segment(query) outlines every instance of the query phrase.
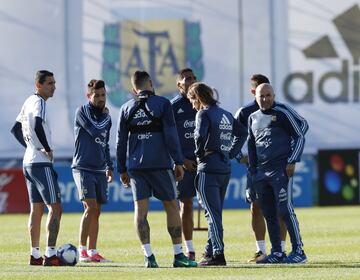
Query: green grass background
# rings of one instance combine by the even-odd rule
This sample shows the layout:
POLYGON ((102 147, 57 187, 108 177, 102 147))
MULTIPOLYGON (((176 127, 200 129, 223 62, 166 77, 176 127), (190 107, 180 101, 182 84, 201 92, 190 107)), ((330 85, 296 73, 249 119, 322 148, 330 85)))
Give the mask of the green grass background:
MULTIPOLYGON (((290 279, 294 280, 303 279, 360 279, 360 207, 325 207, 323 208, 312 208, 296 209, 305 248, 309 261, 304 265, 264 265, 248 264, 247 259, 253 255, 255 250, 255 245, 250 223, 250 210, 225 210, 223 216, 224 221, 225 255, 229 266, 221 268, 196 268, 192 269, 172 268, 173 253, 170 238, 167 232, 164 212, 149 212, 149 218, 152 247, 161 268, 157 269, 143 269, 143 257, 139 241, 133 226, 133 213, 102 213, 98 246, 100 253, 115 262, 106 264, 79 264, 74 267, 36 267, 28 265, 29 253, 29 240, 27 232, 27 215, 0 215, 0 279, 48 279, 52 280, 83 279, 190 279, 290 279)), ((61 223, 58 244, 71 243, 78 246, 78 233, 80 214, 64 214, 61 223)), ((197 251, 197 258, 200 258, 207 236, 207 231, 194 231, 194 240, 197 251)), ((43 225, 40 250, 44 251, 45 234, 43 225)), ((207 226, 202 215, 201 225, 207 226)), ((290 252, 290 242, 287 241, 287 251, 290 252)), ((267 249, 270 250, 270 245, 267 240, 267 249)))

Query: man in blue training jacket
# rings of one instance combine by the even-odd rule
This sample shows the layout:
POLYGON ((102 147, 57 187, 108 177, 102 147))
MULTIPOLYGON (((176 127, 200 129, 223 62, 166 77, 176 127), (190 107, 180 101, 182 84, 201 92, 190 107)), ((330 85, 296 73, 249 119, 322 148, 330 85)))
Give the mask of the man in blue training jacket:
POLYGON ((277 105, 274 101, 275 95, 273 89, 270 84, 265 83, 257 86, 255 97, 260 109, 253 113, 249 116, 248 131, 249 132, 248 141, 249 170, 252 183, 258 197, 258 201, 266 221, 269 235, 272 247, 271 254, 256 262, 261 264, 272 263, 305 263, 307 258, 303 250, 303 245, 300 234, 299 225, 288 191, 288 184, 289 180, 294 174, 296 162, 299 162, 302 154, 305 142, 304 134, 299 125, 286 108, 277 105), (286 257, 281 248, 279 216, 283 219, 287 227, 289 233, 292 246, 292 252, 286 257))
POLYGON ((179 194, 178 198, 180 202, 180 212, 182 223, 183 236, 185 241, 188 259, 195 260, 195 248, 192 241, 194 224, 193 219, 193 198, 196 194, 196 191, 194 182, 196 174, 196 157, 194 153, 195 149, 194 134, 196 109, 195 111, 186 95, 190 86, 197 80, 191 68, 184 68, 177 73, 176 81, 179 94, 174 98, 171 101, 182 152, 185 158, 183 166, 185 170, 183 180, 178 182, 177 187, 179 194))
POLYGON ((147 219, 149 207, 149 199, 152 195, 162 201, 167 217, 167 227, 173 243, 174 256, 173 267, 196 267, 197 263, 188 259, 182 252, 182 229, 177 200, 176 181, 180 181, 184 175, 183 167, 184 159, 182 154, 170 101, 164 97, 156 96, 151 79, 148 73, 144 71, 136 71, 131 78, 135 98, 127 102, 120 108, 117 138, 117 167, 122 182, 125 187, 131 186, 133 194, 135 213, 134 221, 138 236, 141 242, 145 257, 145 267, 154 268, 158 267, 150 245, 150 229, 147 219), (127 150, 128 152, 128 164, 127 161, 127 150))
MULTIPOLYGON (((255 262, 264 259, 266 256, 266 244, 265 239, 266 227, 263 214, 260 207, 256 201, 256 197, 248 176, 246 187, 246 200, 251 206, 251 222, 256 241, 256 252, 252 258, 247 261, 250 262, 255 262)), ((246 127, 248 126, 248 119, 251 114, 260 109, 255 99, 253 101, 238 110, 235 115, 235 119, 246 127)), ((297 113, 294 109, 287 105, 282 103, 276 102, 277 106, 283 107, 285 109, 291 114, 299 125, 305 136, 308 129, 307 121, 297 113)), ((251 94, 255 96, 256 88, 260 85, 264 83, 270 84, 269 79, 265 76, 261 74, 254 74, 251 78, 251 94)), ((280 225, 281 243, 282 251, 285 252, 286 246, 286 239, 287 229, 284 221, 280 218, 280 225)), ((240 162, 243 163, 248 164, 247 145, 244 145, 242 152, 243 157, 242 157, 240 162)), ((291 197, 292 187, 292 180, 290 180, 288 189, 291 197)))
POLYGON ((92 80, 89 82, 87 96, 89 102, 76 110, 74 131, 75 133, 75 150, 72 164, 74 180, 78 189, 79 197, 83 204, 84 208, 84 212, 80 222, 79 245, 80 262, 110 262, 110 260, 106 259, 97 252, 97 243, 99 228, 99 218, 101 211, 101 205, 108 202, 108 183, 112 181, 113 175, 113 165, 110 157, 109 146, 109 137, 112 124, 110 115, 106 105, 106 92, 104 80, 92 80))
POLYGON ((226 266, 226 262, 224 252, 222 214, 225 196, 231 172, 230 159, 234 158, 240 151, 246 139, 246 131, 245 127, 235 121, 231 113, 218 106, 218 102, 214 99, 212 89, 204 83, 195 83, 190 87, 187 95, 194 108, 198 111, 196 115, 194 138, 196 147, 195 152, 198 164, 197 168, 196 185, 197 191, 205 210, 205 216, 208 222, 208 238, 203 258, 199 263, 200 266, 226 266))

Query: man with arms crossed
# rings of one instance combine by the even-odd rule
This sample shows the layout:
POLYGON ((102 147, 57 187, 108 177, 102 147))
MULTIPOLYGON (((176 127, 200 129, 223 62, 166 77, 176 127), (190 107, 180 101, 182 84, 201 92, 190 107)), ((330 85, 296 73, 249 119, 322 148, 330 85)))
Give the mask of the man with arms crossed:
POLYGON ((91 80, 88 85, 87 97, 89 102, 77 109, 75 120, 75 151, 72 164, 74 180, 77 186, 79 195, 84 207, 84 212, 81 220, 79 238, 80 242, 79 247, 80 262, 111 262, 97 252, 97 243, 99 228, 99 219, 101 211, 101 205, 107 202, 108 198, 108 183, 112 181, 113 175, 113 166, 110 155, 108 142, 112 123, 106 104, 106 92, 104 80, 91 80))
POLYGON ((30 235, 31 247, 30 265, 58 266, 62 264, 56 253, 56 242, 59 230, 61 216, 62 212, 60 191, 57 179, 57 175, 53 168, 53 153, 51 139, 51 134, 46 112, 46 102, 48 98, 52 97, 56 89, 54 75, 50 72, 46 70, 41 70, 36 73, 35 81, 36 93, 26 99, 11 131, 19 142, 26 148, 23 160, 23 170, 28 190, 31 207, 28 227, 30 235), (47 244, 44 259, 41 256, 39 249, 41 222, 44 211, 44 204, 48 209, 48 214, 46 226, 47 244))
POLYGON ((196 267, 197 263, 188 259, 182 252, 181 222, 176 197, 176 185, 175 180, 180 181, 183 177, 183 158, 177 133, 176 126, 170 101, 163 97, 156 96, 154 90, 152 82, 148 73, 144 71, 136 71, 131 78, 133 89, 136 99, 130 100, 121 107, 119 117, 117 140, 117 168, 124 186, 131 186, 133 194, 135 210, 134 222, 145 256, 145 266, 151 268, 158 267, 150 245, 150 229, 147 219, 149 204, 149 199, 152 195, 162 201, 167 215, 167 227, 173 243, 174 256, 173 267, 196 267), (128 149, 128 164, 125 163, 128 149), (176 163, 173 171, 172 159, 176 163))
POLYGON ((184 178, 178 182, 177 187, 179 193, 180 207, 180 213, 182 222, 183 234, 188 255, 188 259, 195 260, 195 250, 192 239, 194 223, 193 220, 193 197, 196 195, 196 191, 194 182, 197 168, 196 157, 194 153, 195 149, 194 134, 196 110, 192 106, 186 95, 187 95, 188 89, 196 80, 196 78, 191 68, 186 68, 179 71, 176 78, 177 87, 179 91, 178 96, 171 100, 174 115, 182 152, 185 158, 184 161, 184 178))

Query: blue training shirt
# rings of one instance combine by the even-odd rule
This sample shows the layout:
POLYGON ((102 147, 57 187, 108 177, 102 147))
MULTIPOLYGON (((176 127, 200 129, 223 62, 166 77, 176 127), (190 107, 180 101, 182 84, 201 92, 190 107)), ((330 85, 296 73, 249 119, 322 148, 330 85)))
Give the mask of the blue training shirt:
POLYGON ((120 109, 117 136, 117 169, 119 173, 123 173, 128 170, 145 170, 172 169, 173 165, 173 160, 177 164, 183 164, 183 157, 181 150, 172 108, 169 100, 163 97, 154 95, 151 91, 143 91, 138 94, 139 99, 144 101, 147 110, 155 119, 152 120, 143 109, 139 107, 140 102, 133 99, 123 104, 120 109), (157 120, 161 121, 161 131, 146 131, 146 126, 154 124, 157 120), (128 150, 128 162, 125 158, 128 150), (141 132, 142 128, 145 131, 141 132))
MULTIPOLYGON (((257 100, 255 100, 250 103, 239 109, 235 114, 235 118, 236 120, 247 128, 248 126, 248 120, 250 115, 254 112, 260 109, 259 108, 259 107, 256 101, 257 100)), ((299 126, 304 135, 307 133, 309 127, 307 121, 291 107, 285 104, 278 102, 274 102, 277 106, 286 110, 291 114, 299 126)), ((241 154, 237 157, 241 158, 241 154)), ((293 145, 293 140, 292 142, 292 147, 293 145)), ((246 151, 247 153, 247 148, 246 151)))
POLYGON ((103 173, 107 170, 113 170, 113 164, 110 157, 109 144, 108 145, 110 132, 112 124, 110 115, 101 111, 88 103, 78 108, 75 115, 74 134, 75 132, 75 150, 72 163, 72 168, 91 171, 101 173, 103 173))
POLYGON ((173 110, 178 134, 182 151, 185 158, 192 160, 196 160, 195 151, 194 133, 195 125, 195 117, 197 112, 192 106, 189 99, 180 94, 171 100, 173 110))
POLYGON ((249 116, 248 131, 249 135, 248 140, 249 164, 250 172, 254 172, 257 167, 265 170, 271 170, 280 166, 297 162, 299 161, 302 154, 305 142, 304 134, 299 124, 291 113, 284 106, 274 103, 270 109, 264 111, 258 110, 249 116))
POLYGON ((212 105, 197 112, 196 119, 196 124, 194 136, 196 148, 195 152, 198 162, 198 171, 206 172, 227 174, 231 172, 230 159, 234 158, 239 153, 247 135, 245 127, 235 121, 231 113, 221 108, 217 105, 212 105))

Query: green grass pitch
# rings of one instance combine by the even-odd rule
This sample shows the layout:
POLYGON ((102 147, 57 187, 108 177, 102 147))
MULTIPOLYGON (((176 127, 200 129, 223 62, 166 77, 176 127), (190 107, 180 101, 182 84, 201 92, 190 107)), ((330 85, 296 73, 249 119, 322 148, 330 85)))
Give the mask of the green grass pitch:
MULTIPOLYGON (((133 226, 133 213, 102 213, 98 246, 100 253, 115 262, 103 264, 79 264, 74 267, 32 267, 28 265, 29 251, 29 241, 27 233, 27 215, 0 215, 0 279, 42 279, 53 280, 82 279, 86 280, 97 279, 200 279, 204 280, 215 279, 290 279, 294 280, 305 279, 360 279, 360 207, 326 207, 316 208, 296 209, 302 235, 309 262, 304 265, 265 265, 247 264, 247 259, 253 255, 255 246, 250 224, 250 210, 225 210, 223 216, 224 221, 225 255, 229 266, 221 268, 200 268, 188 269, 172 268, 172 250, 170 238, 166 229, 164 212, 149 212, 149 220, 151 231, 151 243, 158 262, 161 268, 151 270, 143 268, 143 257, 139 242, 133 226)), ((78 246, 78 230, 80 218, 80 214, 64 214, 61 223, 58 244, 71 243, 78 246)), ((197 258, 200 258, 207 236, 206 231, 195 231, 194 240, 197 251, 197 258)), ((44 231, 42 227, 41 250, 44 251, 44 231)), ((287 240, 287 251, 290 251, 290 242, 287 240)), ((200 224, 206 226, 203 216, 200 224)), ((267 240, 267 248, 269 252, 270 245, 267 240)))

